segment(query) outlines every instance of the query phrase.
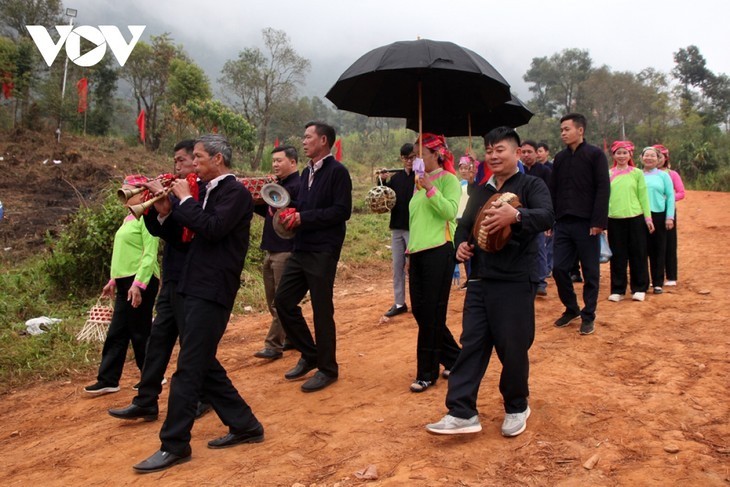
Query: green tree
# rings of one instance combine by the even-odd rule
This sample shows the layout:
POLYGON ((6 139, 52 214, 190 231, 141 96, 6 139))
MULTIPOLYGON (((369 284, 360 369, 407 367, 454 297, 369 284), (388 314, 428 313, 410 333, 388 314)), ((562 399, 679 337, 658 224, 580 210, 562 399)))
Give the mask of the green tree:
POLYGON ((234 107, 242 113, 247 120, 258 129, 258 146, 251 164, 252 169, 256 170, 260 165, 272 118, 276 105, 291 100, 296 94, 298 85, 302 84, 310 67, 310 61, 298 55, 290 43, 289 38, 285 32, 266 27, 262 32, 266 53, 255 47, 245 49, 239 53, 238 59, 226 61, 222 70, 222 76, 219 80, 232 99, 234 107))
POLYGON ((683 87, 682 96, 685 102, 692 104, 694 100, 691 88, 699 88, 705 86, 711 73, 706 67, 706 61, 704 57, 696 46, 691 45, 686 48, 680 48, 674 55, 675 66, 672 71, 673 76, 678 80, 683 87))
POLYGON ((29 34, 25 26, 28 25, 42 25, 48 28, 55 25, 62 23, 62 2, 59 0, 0 0, 0 31, 10 36, 15 40, 24 37, 29 38, 29 34))
POLYGON ((534 85, 529 88, 536 96, 535 104, 538 110, 550 115, 554 114, 556 110, 562 113, 574 111, 580 108, 580 86, 588 78, 592 71, 592 62, 588 50, 573 49, 566 49, 547 58, 533 58, 530 68, 522 79, 534 85))
POLYGON ((114 97, 117 87, 117 83, 119 75, 118 70, 114 68, 113 62, 111 56, 105 56, 101 62, 91 68, 87 75, 89 83, 90 93, 88 100, 89 109, 87 125, 87 133, 98 135, 105 135, 109 132, 115 108, 114 103, 114 97))
POLYGON ((226 136, 229 142, 235 148, 247 152, 252 150, 255 138, 255 130, 244 117, 234 112, 217 100, 206 99, 208 100, 192 100, 187 103, 185 109, 190 121, 195 125, 200 132, 208 133, 216 131, 226 136))
POLYGON ((625 139, 632 133, 635 126, 643 120, 646 115, 651 116, 651 108, 654 103, 654 98, 659 95, 651 88, 643 84, 637 76, 630 72, 612 72, 606 65, 593 71, 581 86, 583 93, 583 110, 590 115, 593 127, 590 131, 599 135, 601 139, 609 141, 617 139, 625 139))
POLYGON ((212 94, 209 81, 202 68, 191 62, 181 59, 173 59, 170 65, 170 75, 167 88, 167 101, 179 107, 184 107, 189 101, 196 100, 205 100, 211 98, 212 94))
POLYGON ((120 76, 132 85, 133 95, 137 104, 137 113, 143 109, 146 113, 146 141, 150 150, 156 150, 160 145, 162 137, 163 113, 165 106, 168 81, 171 74, 171 65, 176 58, 187 62, 188 60, 181 47, 174 45, 168 33, 166 33, 159 36, 151 36, 151 44, 139 41, 125 65, 120 71, 120 76))

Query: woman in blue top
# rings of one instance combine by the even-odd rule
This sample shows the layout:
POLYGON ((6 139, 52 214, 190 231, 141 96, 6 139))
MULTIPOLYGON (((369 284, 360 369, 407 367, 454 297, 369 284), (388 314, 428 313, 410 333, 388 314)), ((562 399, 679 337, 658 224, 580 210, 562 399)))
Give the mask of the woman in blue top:
POLYGON ((644 166, 644 175, 648 192, 652 218, 655 230, 653 233, 648 233, 648 251, 650 267, 650 275, 652 282, 654 294, 661 294, 664 279, 666 252, 666 244, 667 230, 674 228, 675 198, 673 184, 669 175, 665 172, 658 169, 660 158, 659 150, 654 147, 645 147, 640 155, 644 166))

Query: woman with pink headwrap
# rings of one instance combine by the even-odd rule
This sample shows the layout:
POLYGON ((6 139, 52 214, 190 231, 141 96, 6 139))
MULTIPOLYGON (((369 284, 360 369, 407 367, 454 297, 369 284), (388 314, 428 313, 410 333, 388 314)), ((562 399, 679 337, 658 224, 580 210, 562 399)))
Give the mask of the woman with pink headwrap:
MULTIPOLYGON (((416 177, 416 189, 409 205, 409 239, 407 248, 410 296, 413 314, 418 324, 417 357, 417 377, 410 387, 411 392, 422 392, 435 384, 439 376, 439 363, 444 365, 444 378, 448 377, 448 372, 457 360, 460 349, 446 323, 446 316, 454 265, 454 236, 457 212, 462 189, 453 167, 453 155, 446 144, 444 137, 426 133, 422 137, 422 165, 417 158, 413 167, 416 177)), ((417 139, 415 146, 420 146, 417 139)))
POLYGON ((649 284, 649 278, 647 262, 647 246, 646 231, 653 232, 654 228, 645 179, 641 170, 635 167, 632 160, 634 145, 629 141, 615 141, 611 147, 614 163, 609 172, 611 188, 609 203, 608 235, 609 245, 613 254, 610 260, 610 277, 611 289, 608 301, 619 302, 624 298, 627 285, 627 262, 630 270, 630 287, 633 301, 644 301, 649 284))
MULTIPOLYGON (((673 228, 667 231, 666 265, 665 264, 666 274, 666 278, 664 285, 669 287, 677 285, 678 270, 677 247, 677 225, 676 205, 675 206, 675 218, 673 228)), ((658 149, 660 154, 660 160, 659 169, 669 174, 675 191, 675 203, 685 198, 685 189, 681 177, 678 172, 671 169, 669 153, 668 149, 660 143, 653 146, 658 149)))

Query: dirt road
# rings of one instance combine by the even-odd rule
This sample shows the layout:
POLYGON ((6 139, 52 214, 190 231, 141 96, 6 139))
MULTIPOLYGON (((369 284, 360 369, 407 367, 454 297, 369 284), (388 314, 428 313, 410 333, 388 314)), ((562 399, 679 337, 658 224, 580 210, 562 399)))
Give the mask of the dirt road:
MULTIPOLYGON (((608 302, 608 265, 602 266, 601 290, 595 335, 579 336, 576 326, 556 330, 551 323, 563 311, 551 281, 548 297, 537 301, 537 334, 531 353, 531 415, 526 432, 511 440, 499 436, 503 410, 497 387, 499 363, 494 357, 481 388, 479 407, 482 433, 453 438, 428 435, 423 426, 443 416, 446 381, 420 395, 407 390, 415 372, 416 325, 410 313, 379 324, 379 318, 392 302, 388 271, 351 270, 349 278, 337 280, 336 297, 340 382, 318 393, 302 394, 297 383, 286 382, 282 376, 298 359, 290 352, 275 362, 265 364, 251 356, 261 346, 270 320, 263 314, 234 317, 218 353, 234 382, 266 428, 266 442, 223 450, 207 450, 205 442, 227 432, 214 413, 203 418, 193 427, 193 461, 164 472, 142 476, 133 473, 131 466, 157 450, 160 423, 122 422, 107 415, 106 408, 127 405, 135 393, 130 388, 139 379, 132 362, 127 363, 120 393, 88 399, 81 388, 94 377, 38 384, 0 397, 0 481, 4 485, 157 485, 348 486, 362 484, 354 472, 375 464, 379 477, 368 485, 463 486, 492 485, 727 485, 730 480, 730 462, 728 322, 730 318, 730 254, 728 250, 730 194, 691 192, 679 206, 680 285, 660 296, 648 295, 646 302, 608 302), (591 470, 582 465, 596 454, 599 460, 591 470)), ((464 293, 453 289, 449 325, 458 336, 464 293)), ((161 403, 161 420, 166 409, 167 385, 161 403)))

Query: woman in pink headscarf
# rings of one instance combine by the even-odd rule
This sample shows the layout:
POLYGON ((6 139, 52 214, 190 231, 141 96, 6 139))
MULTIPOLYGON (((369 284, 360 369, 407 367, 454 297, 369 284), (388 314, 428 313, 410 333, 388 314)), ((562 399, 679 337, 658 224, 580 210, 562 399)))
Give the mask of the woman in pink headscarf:
MULTIPOLYGON (((411 392, 422 392, 434 385, 439 377, 439 363, 446 367, 443 376, 447 377, 458 356, 460 349, 446 323, 447 308, 454 266, 454 236, 457 212, 462 189, 453 167, 453 155, 446 144, 444 137, 426 133, 422 140, 423 151, 421 156, 423 165, 419 168, 419 160, 415 160, 413 168, 416 175, 416 190, 409 204, 409 238, 407 250, 409 265, 409 287, 413 313, 418 325, 417 358, 417 375, 410 387, 411 392)), ((415 147, 420 146, 417 139, 415 147)))
POLYGON ((610 247, 613 254, 610 261, 610 275, 611 289, 608 301, 619 302, 624 298, 627 285, 627 262, 630 270, 630 287, 633 301, 644 301, 646 292, 649 286, 649 277, 647 261, 647 246, 646 231, 653 232, 654 228, 645 179, 641 170, 635 167, 632 158, 635 145, 628 141, 615 141, 611 147, 614 163, 610 171, 611 189, 609 203, 608 238, 610 247))
MULTIPOLYGON (((677 249, 677 231, 676 226, 677 222, 676 205, 675 206, 675 217, 673 229, 667 230, 666 251, 666 260, 665 264, 666 278, 664 285, 669 287, 677 285, 678 270, 677 249)), ((685 198, 685 189, 680 175, 675 171, 671 169, 669 153, 668 149, 660 143, 653 146, 658 149, 660 153, 659 169, 668 173, 672 181, 675 193, 675 203, 685 198)))

